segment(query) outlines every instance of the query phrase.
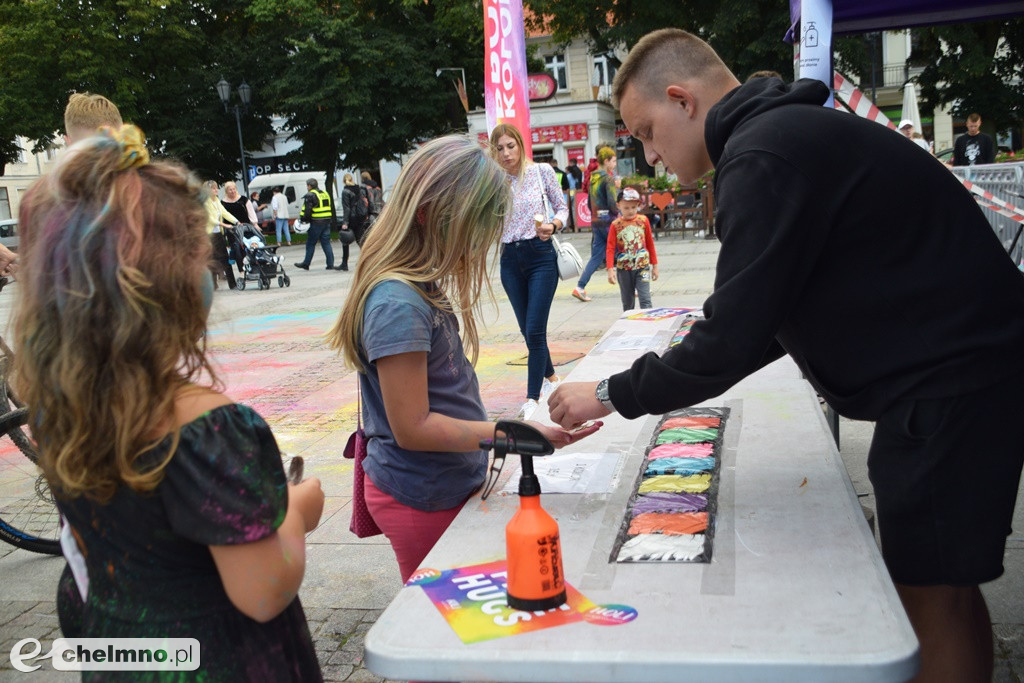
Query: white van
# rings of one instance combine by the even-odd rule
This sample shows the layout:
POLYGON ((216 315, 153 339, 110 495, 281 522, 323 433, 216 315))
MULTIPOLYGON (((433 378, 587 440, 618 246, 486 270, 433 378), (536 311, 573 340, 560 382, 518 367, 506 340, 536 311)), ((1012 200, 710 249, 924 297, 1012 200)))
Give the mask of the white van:
MULTIPOLYGON (((306 179, 315 178, 320 189, 326 189, 326 173, 307 172, 298 172, 257 175, 248 185, 249 192, 259 192, 259 204, 267 204, 268 208, 264 213, 264 218, 269 220, 273 217, 269 207, 274 187, 281 186, 289 204, 289 217, 294 220, 298 220, 302 208, 303 198, 307 192, 306 179)), ((336 204, 339 200, 338 183, 340 175, 335 177, 335 186, 331 194, 336 204)))

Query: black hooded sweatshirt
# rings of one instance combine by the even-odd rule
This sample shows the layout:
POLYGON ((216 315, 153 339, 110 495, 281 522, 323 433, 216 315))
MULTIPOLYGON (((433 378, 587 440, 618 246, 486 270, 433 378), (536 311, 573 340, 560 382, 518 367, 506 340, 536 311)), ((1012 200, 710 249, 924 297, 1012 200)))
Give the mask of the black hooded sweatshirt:
POLYGON ((713 294, 704 303, 705 320, 697 322, 682 343, 660 356, 648 352, 628 370, 610 377, 609 395, 617 410, 627 418, 662 413, 715 397, 743 378, 788 352, 815 388, 841 415, 874 421, 897 400, 958 395, 980 389, 1024 369, 1024 281, 969 192, 947 168, 912 141, 875 122, 821 106, 829 93, 822 83, 805 79, 787 86, 777 79, 762 77, 731 91, 707 113, 704 139, 715 169, 716 225, 721 243, 713 294))

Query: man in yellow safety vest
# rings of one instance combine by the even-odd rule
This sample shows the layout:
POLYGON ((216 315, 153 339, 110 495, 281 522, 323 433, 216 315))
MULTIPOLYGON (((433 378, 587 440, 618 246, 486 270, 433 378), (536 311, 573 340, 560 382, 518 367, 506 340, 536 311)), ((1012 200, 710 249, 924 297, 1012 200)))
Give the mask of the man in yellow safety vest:
POLYGON ((332 208, 330 195, 326 191, 318 189, 318 180, 311 178, 306 181, 308 191, 304 198, 301 219, 310 224, 307 236, 304 262, 294 264, 297 268, 308 270, 318 241, 325 254, 328 270, 334 270, 334 254, 330 239, 332 208))

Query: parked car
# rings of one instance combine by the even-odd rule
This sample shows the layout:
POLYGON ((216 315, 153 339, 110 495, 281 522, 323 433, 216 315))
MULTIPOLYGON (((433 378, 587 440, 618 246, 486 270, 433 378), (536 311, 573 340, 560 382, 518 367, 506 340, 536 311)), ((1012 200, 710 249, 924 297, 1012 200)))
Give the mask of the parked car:
POLYGON ((17 235, 17 219, 0 219, 0 237, 11 237, 17 235))

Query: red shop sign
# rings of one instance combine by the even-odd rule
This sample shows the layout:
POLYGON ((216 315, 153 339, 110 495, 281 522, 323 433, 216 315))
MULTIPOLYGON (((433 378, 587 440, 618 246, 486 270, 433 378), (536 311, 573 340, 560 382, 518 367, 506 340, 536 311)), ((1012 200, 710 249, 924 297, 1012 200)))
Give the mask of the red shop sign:
POLYGON ((557 85, 553 77, 547 73, 534 73, 527 76, 527 88, 530 101, 544 101, 554 96, 557 89, 557 85))

